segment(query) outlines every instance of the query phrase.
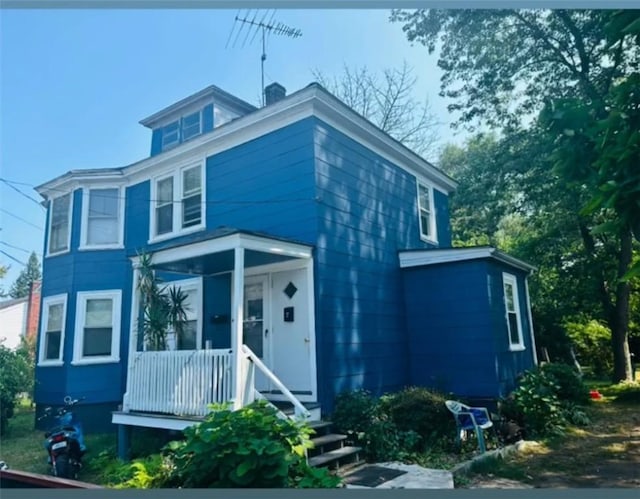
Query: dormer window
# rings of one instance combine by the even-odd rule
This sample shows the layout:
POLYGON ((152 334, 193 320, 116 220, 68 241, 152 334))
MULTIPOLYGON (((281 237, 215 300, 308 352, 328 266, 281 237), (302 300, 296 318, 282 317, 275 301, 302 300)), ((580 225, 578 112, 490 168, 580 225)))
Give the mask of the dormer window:
POLYGON ((175 121, 163 127, 162 138, 162 149, 164 150, 168 148, 178 144, 179 140, 179 122, 175 121))
POLYGON ((189 139, 198 135, 201 133, 201 113, 199 110, 198 112, 185 116, 182 121, 182 137, 184 141, 189 140, 189 139))

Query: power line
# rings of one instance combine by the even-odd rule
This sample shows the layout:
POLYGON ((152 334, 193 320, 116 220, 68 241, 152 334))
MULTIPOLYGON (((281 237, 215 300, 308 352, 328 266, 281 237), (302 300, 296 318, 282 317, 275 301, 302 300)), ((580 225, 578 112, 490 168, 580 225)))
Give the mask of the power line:
POLYGON ((45 209, 44 207, 39 201, 25 193, 10 183, 10 182, 3 178, 0 178, 1 183, 2 182, 10 188, 17 192, 24 197, 28 199, 39 206, 40 208, 45 209))
POLYGON ((10 244, 4 241, 0 241, 0 244, 3 244, 8 247, 21 251, 30 255, 32 252, 32 251, 10 244))
POLYGON ((0 211, 21 221, 41 231, 43 230, 43 228, 38 226, 19 216, 14 214, 3 208, 0 208, 0 211))
POLYGON ((6 256, 12 260, 20 264, 20 265, 27 266, 27 264, 19 260, 11 255, 0 249, 0 253, 4 254, 6 256))

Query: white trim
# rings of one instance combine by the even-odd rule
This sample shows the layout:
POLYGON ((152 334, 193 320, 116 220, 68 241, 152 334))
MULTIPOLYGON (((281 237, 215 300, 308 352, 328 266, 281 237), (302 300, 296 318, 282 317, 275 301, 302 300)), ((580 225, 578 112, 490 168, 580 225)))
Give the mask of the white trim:
POLYGON ((267 264, 245 268, 245 276, 252 276, 262 274, 276 273, 283 271, 294 270, 306 268, 307 264, 307 258, 301 258, 299 259, 293 259, 281 262, 267 264))
POLYGON ((82 203, 81 226, 81 232, 79 250, 82 251, 112 249, 120 249, 124 248, 124 238, 125 198, 125 190, 122 185, 113 184, 109 185, 100 185, 86 186, 82 188, 82 203), (118 189, 118 240, 116 243, 104 244, 88 244, 87 240, 88 236, 88 220, 90 196, 90 191, 95 190, 102 190, 105 189, 118 189))
MULTIPOLYGON (((129 330, 129 345, 127 353, 127 384, 132 374, 133 368, 133 353, 137 351, 138 325, 138 317, 140 301, 140 295, 138 289, 138 281, 140 273, 139 267, 137 265, 133 265, 132 280, 132 287, 129 330)), ((126 391, 123 397, 123 410, 128 411, 130 406, 128 398, 130 397, 126 391)))
POLYGON ((206 228, 206 160, 201 157, 199 160, 182 163, 174 166, 171 170, 160 172, 150 180, 150 214, 149 235, 148 244, 151 244, 183 235, 203 230, 206 228), (201 200, 200 204, 201 210, 201 220, 199 224, 182 228, 183 208, 183 171, 200 166, 201 182, 201 200), (168 178, 172 178, 173 186, 173 190, 172 231, 160 235, 156 235, 156 217, 157 183, 168 178))
MULTIPOLYGON (((312 399, 318 400, 317 377, 316 341, 315 305, 315 294, 314 271, 314 259, 309 259, 306 261, 308 297, 308 311, 309 329, 310 351, 309 365, 311 380, 312 399)), ((318 414, 318 420, 321 418, 318 414)))
MULTIPOLYGON (((299 258, 310 258, 312 254, 312 248, 301 244, 288 242, 257 236, 239 233, 234 233, 204 241, 196 242, 162 250, 158 250, 153 253, 153 265, 158 265, 224 251, 231 250, 241 247, 247 249, 299 258)), ((139 262, 140 256, 130 258, 135 265, 139 262)))
POLYGON ((234 270, 232 282, 233 288, 231 307, 232 324, 231 331, 231 348, 233 352, 232 389, 233 406, 236 410, 242 407, 243 400, 242 396, 243 390, 243 377, 241 374, 244 363, 244 355, 241 349, 243 343, 244 295, 244 270, 245 250, 241 246, 234 248, 234 270))
POLYGON ((119 412, 112 412, 112 424, 142 427, 165 429, 169 430, 182 431, 186 428, 192 426, 201 422, 201 420, 194 420, 157 416, 147 416, 143 415, 119 412))
MULTIPOLYGON (((422 158, 384 133, 345 105, 317 86, 309 86, 272 105, 262 108, 240 117, 209 133, 196 137, 169 150, 126 166, 121 170, 107 172, 112 177, 126 175, 130 185, 148 180, 151 172, 156 173, 161 170, 182 161, 193 161, 199 158, 207 157, 232 148, 299 121, 305 118, 314 116, 343 133, 397 166, 415 176, 426 179, 443 192, 450 193, 455 189, 456 183, 452 179, 422 158)), ((90 172, 79 172, 64 175, 39 186, 36 190, 45 197, 76 177, 79 179, 92 176, 90 172)))
POLYGON ((399 252, 400 268, 407 268, 428 265, 471 260, 485 258, 492 258, 511 266, 528 272, 535 271, 535 267, 523 261, 502 253, 491 247, 480 247, 476 248, 461 248, 439 249, 433 249, 417 251, 403 251, 399 252))
POLYGON ((74 341, 74 351, 72 365, 84 365, 95 364, 116 363, 120 361, 121 318, 122 290, 99 290, 97 291, 86 291, 78 292, 76 298, 76 315, 74 341), (84 338, 84 328, 86 316, 86 302, 91 299, 112 299, 112 325, 111 348, 111 355, 107 356, 83 357, 82 354, 84 338))
POLYGON ((434 189, 433 185, 427 182, 422 181, 416 177, 417 207, 419 227, 420 239, 425 242, 437 244, 438 242, 438 237, 435 212, 434 189), (422 209, 427 209, 429 214, 431 233, 427 235, 424 234, 422 223, 422 209), (420 201, 420 189, 422 188, 428 190, 429 204, 428 208, 422 207, 420 201))
POLYGON ((538 365, 537 350, 533 325, 532 316, 531 303, 529 291, 528 281, 528 277, 525 276, 524 282, 525 288, 525 293, 527 310, 529 322, 530 335, 531 341, 531 345, 533 355, 534 365, 538 365))
POLYGON ((42 312, 39 332, 40 336, 39 340, 38 365, 42 367, 51 366, 60 366, 64 364, 64 346, 67 315, 67 294, 61 294, 44 297, 42 300, 41 307, 42 312), (48 322, 49 306, 58 304, 63 304, 60 344, 60 350, 58 359, 44 359, 46 336, 46 327, 48 322))
POLYGON ((55 197, 50 199, 48 218, 48 226, 46 246, 46 257, 56 256, 71 252, 71 237, 73 221, 74 190, 69 190, 69 191, 62 193, 55 197), (50 252, 51 240, 51 235, 52 233, 51 228, 53 216, 53 205, 56 200, 65 196, 69 195, 68 221, 67 244, 66 249, 54 252, 50 252))
POLYGON ((504 272, 502 274, 503 301, 505 309, 505 317, 507 329, 509 348, 510 351, 521 351, 525 350, 522 320, 518 290, 518 281, 516 275, 504 272), (513 312, 516 316, 518 343, 512 343, 511 326, 509 320, 509 310, 507 304, 507 297, 506 288, 508 283, 510 285, 513 292, 512 300, 513 298, 514 310, 513 312))

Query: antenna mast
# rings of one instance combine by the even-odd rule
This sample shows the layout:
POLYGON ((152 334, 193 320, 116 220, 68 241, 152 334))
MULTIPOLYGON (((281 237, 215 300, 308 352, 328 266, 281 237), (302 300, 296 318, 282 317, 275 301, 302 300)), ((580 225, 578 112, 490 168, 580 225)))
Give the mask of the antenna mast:
POLYGON ((244 27, 247 26, 247 31, 242 43, 242 47, 244 47, 249 36, 254 33, 249 43, 252 44, 255 39, 257 34, 261 32, 262 47, 261 62, 261 86, 262 106, 265 107, 265 87, 264 83, 265 73, 264 69, 267 56, 266 51, 266 37, 271 34, 295 38, 302 36, 301 30, 296 28, 291 27, 283 23, 274 21, 276 10, 272 11, 270 19, 266 21, 270 11, 265 11, 260 20, 256 20, 258 16, 258 10, 254 14, 250 20, 251 12, 250 9, 244 16, 240 17, 238 12, 235 17, 233 26, 228 38, 226 46, 228 46, 237 25, 239 27, 233 42, 234 48, 244 27))

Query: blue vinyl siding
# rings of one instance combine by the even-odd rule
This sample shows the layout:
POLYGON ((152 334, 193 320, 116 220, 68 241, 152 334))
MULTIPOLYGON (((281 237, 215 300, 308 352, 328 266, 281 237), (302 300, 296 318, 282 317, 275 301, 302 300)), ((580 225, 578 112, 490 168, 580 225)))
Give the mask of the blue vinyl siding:
MULTIPOLYGON (((414 176, 397 167, 323 122, 316 119, 314 138, 316 161, 315 177, 318 202, 318 234, 315 258, 316 276, 316 335, 318 363, 319 397, 324 410, 331 411, 335 395, 346 390, 365 388, 377 394, 395 390, 407 384, 409 377, 407 358, 408 352, 402 283, 397 253, 401 249, 430 247, 420 239, 418 218, 416 181, 414 176)), ((438 237, 442 244, 449 245, 447 200, 446 196, 437 193, 434 197, 438 219, 438 237)))
POLYGON ((497 395, 497 380, 493 334, 493 320, 489 302, 487 283, 487 263, 483 261, 473 261, 404 269, 405 302, 409 333, 411 384, 435 388, 461 396, 482 398, 497 395))
POLYGON ((152 131, 152 136, 151 145, 150 156, 154 156, 162 152, 162 147, 163 131, 161 127, 152 131))
POLYGON ((202 133, 206 133, 212 131, 215 125, 214 120, 214 108, 213 104, 209 104, 203 108, 202 113, 203 113, 202 118, 202 133))

